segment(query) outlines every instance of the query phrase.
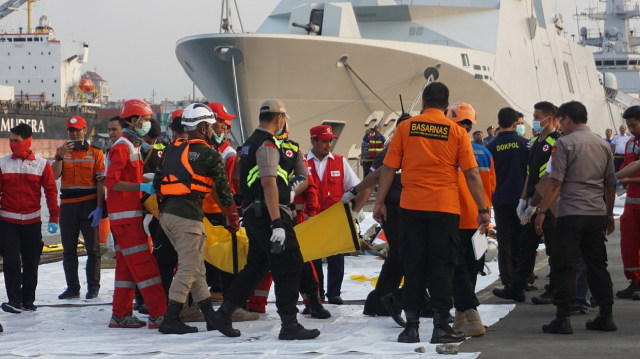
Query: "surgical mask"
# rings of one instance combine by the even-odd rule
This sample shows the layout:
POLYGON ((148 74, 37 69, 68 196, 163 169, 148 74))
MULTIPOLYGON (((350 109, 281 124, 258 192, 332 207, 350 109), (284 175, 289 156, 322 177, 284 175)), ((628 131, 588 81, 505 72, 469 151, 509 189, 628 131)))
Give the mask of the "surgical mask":
POLYGON ((219 137, 215 131, 212 131, 212 139, 217 143, 215 144, 221 145, 225 138, 224 133, 221 135, 219 137))
POLYGON ((541 122, 542 121, 538 121, 534 120, 533 122, 532 120, 532 126, 535 131, 540 132, 543 130, 540 124, 541 122))
POLYGON ((137 128, 137 133, 141 136, 145 136, 149 131, 151 127, 151 122, 149 121, 145 121, 147 122, 142 122, 142 126, 141 128, 137 128))
POLYGON ((283 121, 283 126, 273 135, 278 136, 279 136, 283 134, 286 126, 286 121, 287 120, 283 121))
POLYGON ((516 127, 516 132, 519 136, 523 136, 525 132, 525 126, 521 124, 518 124, 516 127))
POLYGON ((147 152, 152 149, 153 146, 144 141, 142 141, 141 145, 141 149, 146 152, 147 152))

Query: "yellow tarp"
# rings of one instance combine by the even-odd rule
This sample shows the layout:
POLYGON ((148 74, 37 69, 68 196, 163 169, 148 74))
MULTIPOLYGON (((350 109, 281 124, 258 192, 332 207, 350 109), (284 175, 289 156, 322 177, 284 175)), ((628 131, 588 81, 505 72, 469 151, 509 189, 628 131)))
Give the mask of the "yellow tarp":
MULTIPOLYGON (((359 250, 358 239, 355 224, 351 216, 350 210, 344 203, 339 202, 318 215, 294 227, 304 260, 304 262, 341 253, 350 253, 359 250)), ((205 217, 204 224, 207 237, 203 256, 206 261, 226 272, 233 273, 232 241, 231 234, 222 226, 213 226, 205 217)), ((245 229, 241 228, 237 233, 238 251, 238 271, 246 265, 246 259, 249 244, 245 229)))

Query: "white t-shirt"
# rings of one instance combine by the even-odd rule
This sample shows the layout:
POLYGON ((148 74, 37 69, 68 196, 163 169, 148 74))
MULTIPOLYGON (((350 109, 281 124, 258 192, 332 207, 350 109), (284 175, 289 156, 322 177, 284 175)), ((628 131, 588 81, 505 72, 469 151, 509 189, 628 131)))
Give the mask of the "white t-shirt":
POLYGON ((611 144, 616 147, 614 147, 614 154, 619 155, 624 155, 627 142, 630 140, 631 136, 628 134, 623 135, 617 134, 615 134, 612 139, 612 140, 611 144))

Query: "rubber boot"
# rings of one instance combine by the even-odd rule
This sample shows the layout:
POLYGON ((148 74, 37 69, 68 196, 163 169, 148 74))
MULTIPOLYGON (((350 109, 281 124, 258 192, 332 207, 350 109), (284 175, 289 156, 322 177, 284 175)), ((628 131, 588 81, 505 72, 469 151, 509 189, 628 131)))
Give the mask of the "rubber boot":
POLYGON ((316 293, 315 296, 307 295, 307 300, 308 298, 310 311, 311 316, 320 319, 326 319, 331 317, 331 313, 327 310, 325 308, 321 302, 319 297, 316 293))
POLYGON ((167 334, 181 334, 194 333, 198 332, 198 328, 189 326, 183 323, 179 318, 180 313, 184 304, 174 301, 170 300, 167 307, 164 319, 158 330, 162 333, 167 334))
MULTIPOLYGON (((483 324, 481 320, 480 316, 477 310, 472 308, 467 310, 463 313, 466 317, 466 324, 462 330, 466 336, 476 337, 484 335, 486 333, 486 329, 483 324)), ((454 330, 457 330, 455 326, 455 319, 454 322, 454 330)))
POLYGON ((219 309, 211 316, 204 315, 207 322, 208 331, 210 327, 216 329, 226 336, 231 337, 237 337, 241 335, 240 331, 232 327, 232 320, 231 318, 233 313, 237 307, 231 303, 227 301, 223 301, 223 302, 219 309))
POLYGON ((278 338, 281 340, 303 340, 314 339, 320 335, 320 331, 317 329, 306 329, 298 322, 296 318, 296 314, 280 314, 281 320, 282 321, 281 330, 278 338))
POLYGON ((449 324, 449 320, 450 316, 448 312, 434 311, 433 319, 434 325, 432 336, 430 343, 434 344, 439 343, 454 343, 463 341, 465 338, 465 334, 461 332, 454 330, 449 324))
POLYGON ((409 343, 415 343, 420 341, 419 334, 419 312, 409 311, 405 311, 406 321, 403 332, 398 336, 398 342, 409 343))
POLYGON ((465 314, 465 312, 463 312, 456 310, 455 315, 453 322, 453 329, 457 331, 464 331, 467 322, 467 318, 465 314))

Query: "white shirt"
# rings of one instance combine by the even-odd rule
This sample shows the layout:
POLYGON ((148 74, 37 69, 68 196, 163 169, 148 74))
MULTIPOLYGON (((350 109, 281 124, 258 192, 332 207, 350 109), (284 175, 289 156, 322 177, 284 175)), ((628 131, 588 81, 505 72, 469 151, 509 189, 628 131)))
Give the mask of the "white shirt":
POLYGON ((631 136, 628 134, 623 135, 617 134, 615 134, 612 139, 612 145, 614 145, 614 154, 621 155, 623 155, 625 152, 627 142, 630 140, 631 136))
MULTIPOLYGON (((360 183, 360 180, 357 175, 349 165, 346 158, 342 157, 343 161, 343 190, 346 191, 360 183)), ((320 160, 314 155, 312 151, 309 151, 306 157, 308 161, 313 159, 315 166, 319 179, 322 181, 325 170, 327 164, 328 158, 334 159, 333 153, 330 153, 321 160, 320 160)))

